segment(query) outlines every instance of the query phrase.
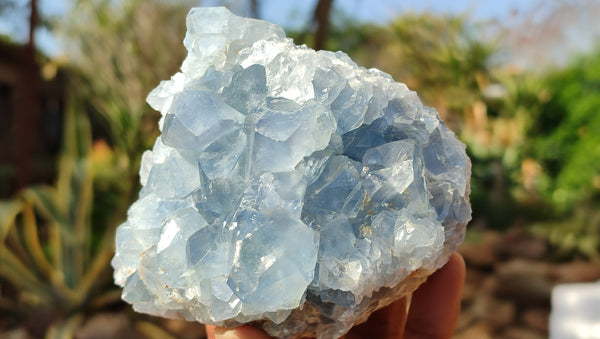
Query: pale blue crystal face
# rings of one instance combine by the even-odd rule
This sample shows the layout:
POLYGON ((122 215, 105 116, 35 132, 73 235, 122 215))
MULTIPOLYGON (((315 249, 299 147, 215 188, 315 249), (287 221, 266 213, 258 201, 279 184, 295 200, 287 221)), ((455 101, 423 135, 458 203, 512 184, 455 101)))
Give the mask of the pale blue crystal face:
POLYGON ((113 260, 115 282, 124 287, 123 296, 137 311, 229 326, 258 320, 270 334, 285 337, 310 333, 322 338, 338 337, 368 313, 415 289, 417 285, 403 285, 414 271, 429 273, 442 266, 461 240, 471 212, 468 200, 470 165, 464 146, 440 120, 434 109, 423 106, 416 94, 381 71, 359 67, 342 52, 318 52, 292 43, 279 27, 266 22, 234 16, 224 8, 196 8, 187 17, 188 30, 184 43, 189 52, 181 71, 149 93, 148 103, 163 114, 159 124, 162 133, 151 150, 143 154, 140 172, 142 188, 139 199, 129 209, 128 220, 117 229, 116 254, 113 260))

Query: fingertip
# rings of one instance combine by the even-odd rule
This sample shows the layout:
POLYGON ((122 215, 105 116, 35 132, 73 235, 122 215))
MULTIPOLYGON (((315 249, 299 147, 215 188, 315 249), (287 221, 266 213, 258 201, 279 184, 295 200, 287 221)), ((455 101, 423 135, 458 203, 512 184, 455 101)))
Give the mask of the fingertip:
POLYGON ((406 321, 407 299, 402 297, 391 304, 372 313, 366 322, 355 326, 342 338, 346 339, 379 338, 402 338, 406 321))
POLYGON ((448 262, 441 268, 430 276, 425 283, 414 292, 407 321, 406 338, 448 338, 452 336, 460 313, 460 306, 461 298, 466 272, 466 268, 464 260, 461 255, 457 253, 453 253, 449 258, 448 262))
POLYGON ((212 325, 205 325, 205 327, 207 339, 215 339, 215 332, 216 326, 212 325))
POLYGON ((271 339, 268 335, 262 331, 256 328, 249 326, 242 326, 233 328, 229 328, 219 327, 212 325, 206 325, 207 338, 210 339, 271 339))
POLYGON ((454 252, 450 257, 447 263, 442 269, 449 271, 456 276, 456 281, 460 281, 461 285, 463 284, 466 276, 466 266, 463 256, 457 252, 454 252))

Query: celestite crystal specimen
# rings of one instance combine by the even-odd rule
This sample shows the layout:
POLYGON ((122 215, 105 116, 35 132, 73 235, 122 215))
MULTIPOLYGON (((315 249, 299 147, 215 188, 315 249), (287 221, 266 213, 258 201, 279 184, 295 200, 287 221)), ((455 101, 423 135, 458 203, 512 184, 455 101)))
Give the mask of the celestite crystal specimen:
POLYGON ((442 266, 463 238, 465 226, 470 217, 469 192, 470 163, 463 146, 439 118, 434 109, 423 106, 416 94, 381 71, 359 67, 342 52, 315 51, 292 43, 280 27, 267 22, 237 17, 224 8, 195 8, 188 14, 184 44, 189 53, 180 72, 161 84, 147 96, 150 105, 162 113, 161 132, 152 150, 144 152, 140 172, 142 191, 128 213, 128 220, 118 228, 113 262, 115 283, 124 286, 123 298, 141 312, 226 326, 251 322, 274 336, 289 338, 311 335, 327 339, 341 336, 355 324, 365 320, 371 312, 413 291, 430 273, 442 266))

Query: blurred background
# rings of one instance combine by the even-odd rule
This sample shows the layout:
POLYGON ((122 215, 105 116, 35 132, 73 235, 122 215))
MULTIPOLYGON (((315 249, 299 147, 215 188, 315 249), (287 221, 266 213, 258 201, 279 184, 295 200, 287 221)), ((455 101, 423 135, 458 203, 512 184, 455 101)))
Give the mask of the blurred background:
POLYGON ((120 290, 113 285, 110 264, 114 248, 114 232, 140 188, 138 174, 141 153, 151 147, 158 133, 158 114, 144 102, 148 91, 177 71, 186 53, 182 44, 187 10, 198 5, 226 5, 237 14, 264 19, 283 26, 296 43, 322 49, 345 51, 362 66, 379 68, 418 92, 424 103, 435 108, 465 144, 473 163, 472 192, 473 218, 461 251, 468 265, 462 312, 455 338, 547 338, 551 290, 558 283, 597 281, 600 277, 600 30, 600 1, 585 0, 521 1, 314 0, 308 1, 246 0, 214 1, 0 0, 0 338, 205 338, 202 325, 135 314, 120 298, 120 290))

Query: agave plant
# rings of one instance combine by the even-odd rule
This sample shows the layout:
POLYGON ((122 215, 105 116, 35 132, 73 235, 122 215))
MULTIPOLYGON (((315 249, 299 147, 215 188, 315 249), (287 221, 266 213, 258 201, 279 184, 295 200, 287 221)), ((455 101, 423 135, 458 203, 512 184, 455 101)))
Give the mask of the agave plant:
POLYGON ((59 161, 58 177, 55 185, 30 187, 20 191, 13 200, 0 202, 0 281, 7 282, 7 287, 0 291, 0 309, 9 310, 19 315, 51 314, 51 318, 62 319, 62 326, 74 327, 81 318, 68 318, 77 310, 87 305, 99 305, 119 296, 107 286, 106 272, 113 250, 114 223, 105 228, 98 246, 94 246, 95 240, 92 235, 91 218, 94 199, 93 188, 93 164, 90 157, 91 145, 91 136, 89 123, 86 117, 71 111, 66 114, 65 124, 64 151, 59 161), (9 290, 15 292, 8 295, 9 290))
MULTIPOLYGON (((30 187, 21 191, 11 201, 0 201, 0 315, 8 314, 22 323, 29 324, 36 337, 69 338, 83 324, 87 316, 119 301, 120 291, 112 284, 110 264, 114 248, 114 232, 117 225, 125 219, 126 209, 134 199, 137 191, 137 166, 143 150, 151 146, 156 134, 156 113, 145 104, 145 96, 148 91, 177 68, 185 54, 181 40, 188 5, 181 1, 174 2, 158 0, 146 1, 134 0, 120 3, 99 0, 75 1, 69 20, 59 19, 52 24, 55 32, 62 33, 70 46, 80 51, 71 55, 68 92, 71 96, 65 115, 64 140, 57 170, 56 184, 30 187), (92 139, 92 129, 106 141, 92 139)), ((169 338, 167 334, 148 321, 134 319, 136 331, 144 337, 169 338)))

